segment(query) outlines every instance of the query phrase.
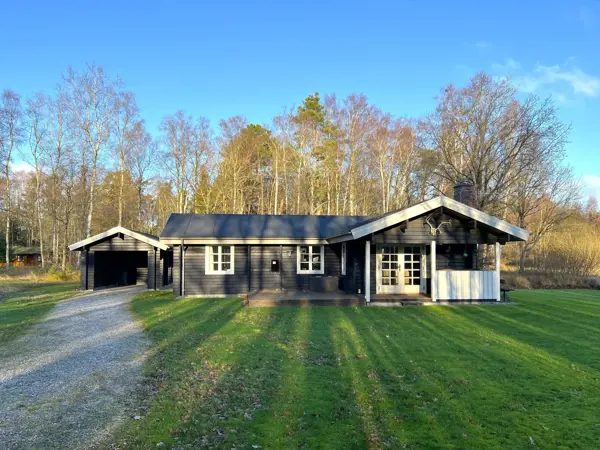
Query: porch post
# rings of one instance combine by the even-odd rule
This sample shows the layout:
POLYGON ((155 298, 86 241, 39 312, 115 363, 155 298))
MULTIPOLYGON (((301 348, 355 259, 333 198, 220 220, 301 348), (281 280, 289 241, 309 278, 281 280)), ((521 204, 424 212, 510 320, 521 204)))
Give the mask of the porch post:
POLYGON ((437 286, 436 253, 436 241, 432 239, 431 244, 431 300, 435 303, 437 300, 437 286))
POLYGON ((365 299, 368 304, 371 298, 370 291, 370 252, 371 250, 370 245, 370 241, 366 241, 365 246, 365 287, 364 285, 365 291, 365 299))
POLYGON ((495 242, 495 287, 496 301, 501 301, 500 278, 500 272, 501 250, 501 246, 499 242, 495 242))

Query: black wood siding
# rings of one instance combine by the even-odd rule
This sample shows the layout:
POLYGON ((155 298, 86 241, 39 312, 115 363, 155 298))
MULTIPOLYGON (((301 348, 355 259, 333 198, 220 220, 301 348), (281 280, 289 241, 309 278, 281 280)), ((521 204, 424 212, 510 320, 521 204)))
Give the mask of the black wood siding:
MULTIPOLYGON (((334 276, 341 280, 338 285, 342 286, 341 273, 341 245, 327 246, 324 249, 324 275, 308 274, 297 274, 297 245, 254 245, 250 246, 250 259, 248 255, 248 245, 235 245, 234 275, 205 274, 205 245, 188 245, 185 254, 185 295, 233 295, 246 294, 249 290, 272 289, 279 289, 309 291, 310 277, 327 276, 334 276), (280 273, 270 272, 273 259, 280 261, 280 273), (251 274, 249 281, 248 276, 249 270, 251 274)), ((180 246, 175 246, 173 254, 173 292, 177 295, 182 295, 180 288, 180 246)))
POLYGON ((289 290, 309 291, 310 277, 321 276, 334 276, 339 277, 341 267, 340 263, 339 246, 335 250, 333 246, 325 245, 324 252, 324 275, 302 274, 297 274, 297 245, 289 246, 282 246, 283 256, 282 265, 283 288, 289 290))
POLYGON ((444 215, 443 218, 438 220, 452 220, 452 226, 442 226, 440 235, 436 236, 431 235, 430 229, 429 225, 425 223, 425 217, 415 218, 407 223, 403 223, 375 234, 372 239, 376 243, 421 244, 430 244, 433 239, 439 244, 455 244, 476 243, 480 242, 486 237, 486 233, 480 230, 469 227, 468 223, 444 215))
MULTIPOLYGON (((156 288, 160 288, 163 286, 160 268, 161 251, 157 249, 155 254, 155 248, 151 245, 126 235, 120 236, 113 236, 88 246, 89 250, 87 254, 87 285, 88 289, 95 289, 95 281, 96 261, 95 252, 126 251, 142 251, 147 253, 147 268, 139 268, 139 272, 148 288, 153 289, 156 275, 156 288)), ((80 252, 80 268, 81 272, 80 285, 85 290, 86 256, 86 251, 80 252)))
POLYGON ((229 295, 233 296, 248 293, 248 257, 247 246, 234 246, 234 275, 208 274, 205 273, 205 245, 194 246, 190 245, 185 252, 185 274, 184 278, 185 286, 185 295, 229 295))

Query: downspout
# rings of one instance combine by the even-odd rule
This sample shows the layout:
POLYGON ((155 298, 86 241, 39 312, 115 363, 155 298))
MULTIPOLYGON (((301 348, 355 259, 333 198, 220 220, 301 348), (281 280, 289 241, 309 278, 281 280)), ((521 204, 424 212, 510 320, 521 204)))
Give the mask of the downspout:
POLYGON ((182 278, 183 274, 182 265, 182 261, 183 243, 183 239, 181 242, 179 256, 179 262, 178 266, 179 274, 179 290, 178 295, 182 297, 182 278))
POLYGON ((185 251, 184 240, 181 241, 182 244, 181 249, 182 261, 181 268, 182 272, 181 281, 181 296, 185 298, 185 251))
POLYGON ((85 253, 85 282, 84 287, 85 285, 85 290, 88 290, 88 277, 89 253, 89 249, 86 247, 84 247, 85 253))
POLYGON ((247 263, 248 269, 248 279, 247 290, 247 294, 249 294, 251 290, 251 246, 247 244, 247 257, 248 265, 247 263))
POLYGON ((157 265, 156 263, 157 249, 158 248, 154 247, 154 277, 153 275, 154 281, 154 290, 158 289, 157 288, 156 278, 157 276, 157 265))

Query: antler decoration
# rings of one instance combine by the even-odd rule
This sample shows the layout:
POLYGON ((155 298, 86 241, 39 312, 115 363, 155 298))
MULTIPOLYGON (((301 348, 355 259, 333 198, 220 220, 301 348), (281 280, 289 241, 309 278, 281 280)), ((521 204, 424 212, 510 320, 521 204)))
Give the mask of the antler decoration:
POLYGON ((450 226, 451 226, 451 220, 443 221, 436 227, 435 224, 430 222, 432 220, 432 216, 430 215, 426 217, 426 222, 430 227, 430 234, 434 236, 437 235, 441 234, 441 227, 445 225, 450 226))

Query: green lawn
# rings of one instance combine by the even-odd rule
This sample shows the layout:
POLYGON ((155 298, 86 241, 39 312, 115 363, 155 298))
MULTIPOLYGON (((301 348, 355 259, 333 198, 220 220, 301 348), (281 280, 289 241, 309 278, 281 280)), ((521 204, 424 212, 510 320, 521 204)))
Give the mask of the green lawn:
POLYGON ((25 281, 0 281, 0 345, 3 345, 25 333, 29 327, 38 322, 51 310, 58 301, 65 299, 75 294, 78 284, 74 283, 33 283, 25 281))
POLYGON ((143 419, 130 422, 120 433, 118 448, 154 448, 163 441, 166 448, 286 449, 305 448, 416 448, 473 449, 600 448, 600 291, 520 291, 511 296, 519 305, 385 308, 242 308, 240 300, 175 299, 170 293, 145 293, 131 303, 155 344, 147 368, 155 395, 140 411, 143 419))

